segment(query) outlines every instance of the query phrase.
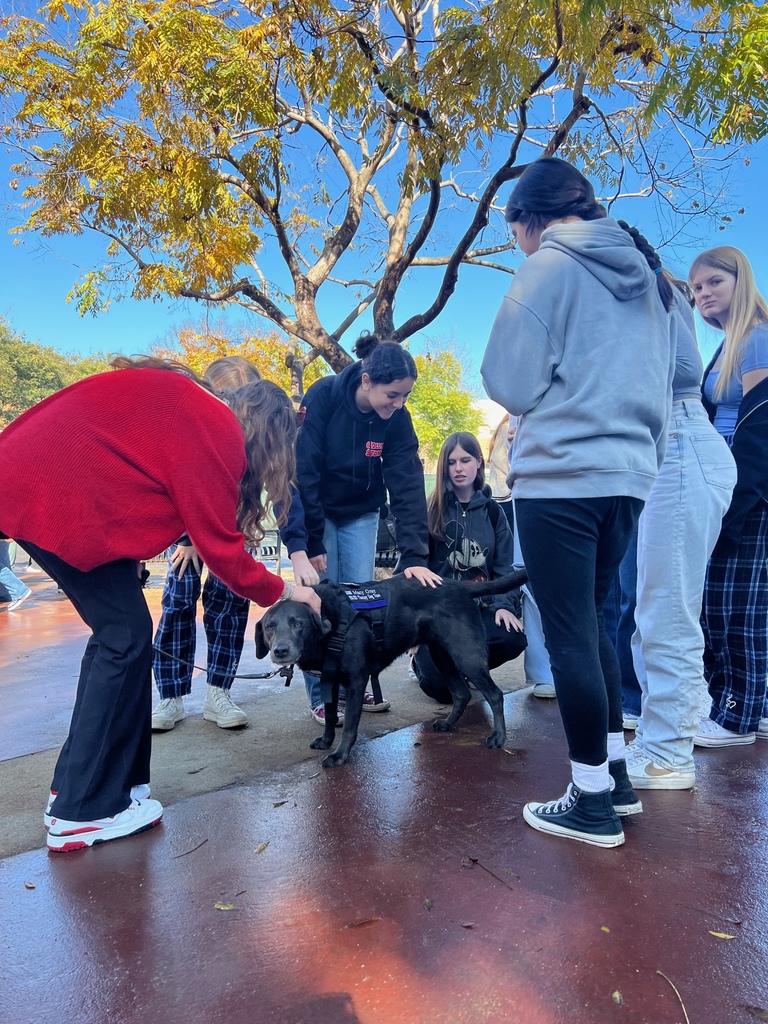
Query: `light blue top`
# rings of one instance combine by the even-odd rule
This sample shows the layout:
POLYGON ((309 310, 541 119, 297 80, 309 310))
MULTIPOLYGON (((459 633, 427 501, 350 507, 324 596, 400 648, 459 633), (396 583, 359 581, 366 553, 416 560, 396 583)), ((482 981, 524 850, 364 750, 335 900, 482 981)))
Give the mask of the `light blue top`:
POLYGON ((646 500, 665 454, 675 356, 672 321, 659 296, 655 276, 627 233, 611 218, 555 224, 543 230, 540 247, 518 269, 496 317, 480 369, 487 394, 520 420, 510 455, 510 481, 514 498, 584 498, 626 495, 646 500))
POLYGON ((673 401, 688 399, 701 399, 701 381, 703 374, 703 362, 698 348, 692 309, 679 290, 673 286, 674 301, 670 314, 672 318, 672 328, 676 349, 675 369, 672 385, 672 395, 673 401))
MULTIPOLYGON (((720 374, 719 370, 710 370, 704 384, 704 394, 707 400, 716 406, 714 425, 720 434, 729 439, 735 431, 739 408, 743 395, 742 377, 744 373, 752 370, 768 368, 768 324, 761 323, 753 327, 742 343, 742 350, 732 378, 718 401, 714 398, 714 389, 720 374)), ((719 358, 723 347, 722 342, 715 355, 715 361, 719 358)))

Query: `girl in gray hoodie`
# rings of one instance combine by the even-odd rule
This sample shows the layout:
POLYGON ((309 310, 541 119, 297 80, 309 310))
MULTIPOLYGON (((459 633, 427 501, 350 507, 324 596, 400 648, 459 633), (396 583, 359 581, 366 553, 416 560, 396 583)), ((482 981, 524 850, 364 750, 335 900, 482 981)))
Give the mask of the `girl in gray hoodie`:
POLYGON ((523 818, 537 830, 610 848, 625 842, 619 816, 643 810, 627 778, 623 741, 620 673, 615 653, 605 631, 602 609, 631 534, 663 460, 670 409, 674 355, 670 324, 671 286, 637 249, 631 237, 598 205, 591 185, 575 168, 560 159, 543 158, 526 168, 510 197, 505 213, 520 248, 529 257, 517 272, 495 321, 481 368, 487 394, 520 420, 510 456, 510 478, 523 557, 540 610, 572 767, 572 781, 561 800, 526 804, 523 818))

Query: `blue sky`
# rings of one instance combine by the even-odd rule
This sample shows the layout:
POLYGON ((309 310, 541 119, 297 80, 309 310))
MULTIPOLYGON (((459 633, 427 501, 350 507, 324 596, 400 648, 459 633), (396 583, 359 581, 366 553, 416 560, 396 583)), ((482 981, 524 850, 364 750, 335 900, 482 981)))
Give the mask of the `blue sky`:
MULTIPOLYGON (((130 300, 116 301, 104 315, 82 318, 65 297, 81 272, 97 264, 104 243, 94 235, 71 239, 43 239, 27 234, 16 246, 8 231, 19 218, 11 207, 21 196, 8 188, 7 162, 3 160, 4 179, 0 184, 3 203, 0 219, 0 266, 2 270, 3 292, 0 314, 30 341, 38 341, 66 352, 86 354, 97 351, 132 353, 145 352, 152 343, 163 339, 176 326, 202 320, 204 308, 189 301, 137 302, 130 300)), ((768 248, 765 241, 768 224, 768 142, 743 152, 730 171, 731 200, 746 210, 722 231, 702 220, 695 243, 663 250, 664 262, 683 277, 695 252, 720 244, 731 244, 743 249, 752 262, 761 291, 768 295, 768 248), (749 155, 748 167, 742 158, 749 155)), ((414 337, 411 347, 417 352, 430 342, 434 345, 451 341, 464 359, 468 369, 476 374, 495 313, 510 280, 507 274, 467 267, 461 273, 456 292, 441 315, 423 335, 414 337)), ((398 298, 397 321, 427 305, 435 291, 428 278, 413 274, 398 298)), ((653 241, 656 216, 649 200, 634 200, 615 205, 613 213, 637 224, 653 241)), ((713 350, 717 335, 703 326, 699 342, 705 356, 713 350)), ((240 310, 233 316, 257 327, 256 319, 240 310)), ((339 306, 328 319, 334 325, 347 310, 339 306)), ((435 281, 437 271, 418 271, 435 281)), ((354 337, 352 333, 345 338, 350 344, 354 337)), ((499 198, 506 200, 507 188, 499 198)))

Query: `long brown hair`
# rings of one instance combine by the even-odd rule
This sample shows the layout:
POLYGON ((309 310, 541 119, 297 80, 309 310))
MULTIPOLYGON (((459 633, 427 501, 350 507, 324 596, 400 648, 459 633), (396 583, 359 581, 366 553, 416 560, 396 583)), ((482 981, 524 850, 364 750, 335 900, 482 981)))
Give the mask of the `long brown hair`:
POLYGON ((238 508, 238 526, 248 540, 258 543, 266 533, 261 523, 271 508, 279 508, 278 523, 285 523, 291 502, 290 487, 296 475, 295 450, 297 419, 290 399, 278 386, 267 380, 257 380, 226 395, 228 404, 240 423, 244 436, 247 459, 247 470, 240 484, 240 502, 238 508))
POLYGON ((473 434, 466 432, 454 432, 443 442, 437 462, 435 487, 428 499, 428 529, 431 536, 445 541, 445 507, 447 494, 453 492, 453 487, 450 481, 448 461, 455 448, 461 446, 469 455, 480 460, 474 483, 474 490, 482 489, 485 482, 485 462, 479 441, 473 434))
POLYGON ((237 355, 219 357, 207 366, 204 379, 219 393, 228 390, 234 390, 254 381, 262 379, 261 373, 256 365, 247 358, 237 355))
POLYGON ((183 363, 174 360, 142 355, 138 355, 133 357, 117 356, 110 361, 110 365, 116 369, 153 369, 166 370, 183 374, 208 391, 213 392, 211 385, 183 363))

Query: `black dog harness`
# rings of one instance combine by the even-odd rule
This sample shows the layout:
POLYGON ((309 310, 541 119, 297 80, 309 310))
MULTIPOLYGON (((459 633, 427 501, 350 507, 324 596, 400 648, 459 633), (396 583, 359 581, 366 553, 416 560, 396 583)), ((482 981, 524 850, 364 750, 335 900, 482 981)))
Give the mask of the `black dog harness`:
MULTIPOLYGON (((339 674, 342 654, 345 646, 348 628, 357 616, 363 612, 372 629, 375 648, 378 653, 383 649, 387 616, 389 608, 387 593, 373 583, 364 584, 341 584, 346 601, 342 607, 338 623, 328 638, 326 653, 321 674, 321 693, 324 704, 332 702, 333 679, 339 674)), ((371 687, 376 704, 382 703, 383 698, 377 675, 371 677, 371 687)))

